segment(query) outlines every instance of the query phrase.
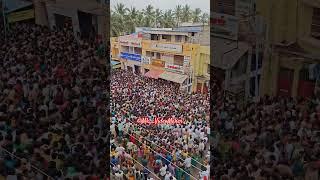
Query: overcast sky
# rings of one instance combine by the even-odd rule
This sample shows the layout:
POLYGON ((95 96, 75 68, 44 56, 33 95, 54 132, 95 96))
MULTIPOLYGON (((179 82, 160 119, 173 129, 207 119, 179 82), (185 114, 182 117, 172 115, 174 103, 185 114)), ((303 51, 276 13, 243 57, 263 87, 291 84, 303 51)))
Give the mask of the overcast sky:
POLYGON ((174 10, 175 6, 179 4, 183 5, 188 4, 191 6, 191 9, 199 8, 204 12, 210 13, 210 0, 110 0, 110 4, 112 8, 118 3, 122 3, 126 5, 126 7, 130 8, 131 6, 135 7, 140 10, 144 8, 149 4, 151 4, 155 7, 163 10, 170 9, 174 10))

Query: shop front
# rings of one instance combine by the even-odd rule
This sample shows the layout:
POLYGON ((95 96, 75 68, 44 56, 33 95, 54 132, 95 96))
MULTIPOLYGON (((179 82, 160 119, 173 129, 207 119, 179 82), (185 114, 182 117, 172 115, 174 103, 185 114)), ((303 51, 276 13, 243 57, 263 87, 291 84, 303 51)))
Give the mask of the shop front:
POLYGON ((179 84, 180 88, 182 91, 190 93, 192 90, 192 79, 190 67, 187 67, 190 69, 186 70, 186 66, 173 64, 171 63, 167 63, 166 61, 165 66, 165 70, 166 70, 162 75, 161 73, 160 78, 168 80, 179 84), (184 73, 186 72, 190 73, 188 74, 184 73))
POLYGON ((173 73, 175 72, 164 71, 163 73, 159 75, 159 78, 162 79, 173 82, 173 83, 177 83, 179 85, 180 89, 181 90, 186 92, 190 92, 191 88, 188 89, 189 86, 187 86, 189 83, 187 79, 188 79, 188 76, 183 74, 173 73))
POLYGON ((120 54, 120 58, 125 61, 124 62, 125 69, 126 69, 133 72, 137 74, 141 74, 141 59, 142 59, 140 54, 135 54, 122 52, 120 54))

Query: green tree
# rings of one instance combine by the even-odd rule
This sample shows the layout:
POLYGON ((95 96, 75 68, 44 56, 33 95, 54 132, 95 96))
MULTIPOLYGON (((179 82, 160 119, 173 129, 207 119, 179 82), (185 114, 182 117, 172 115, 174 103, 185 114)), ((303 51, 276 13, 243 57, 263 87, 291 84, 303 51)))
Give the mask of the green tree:
POLYGON ((147 27, 152 27, 152 26, 154 23, 155 14, 154 7, 151 5, 149 5, 143 10, 144 14, 144 26, 147 27))
POLYGON ((135 27, 137 27, 139 25, 138 22, 139 11, 134 7, 131 7, 128 14, 126 19, 127 23, 126 23, 128 28, 128 32, 131 33, 133 33, 135 31, 135 27))
POLYGON ((200 18, 200 20, 203 24, 207 24, 209 21, 209 14, 207 13, 203 13, 200 18))
POLYGON ((188 22, 190 21, 192 16, 192 12, 190 6, 187 4, 183 7, 182 12, 182 22, 188 22))
POLYGON ((200 22, 201 17, 201 13, 202 13, 200 8, 197 8, 193 11, 192 16, 192 21, 195 23, 200 22))
POLYGON ((176 22, 174 18, 174 12, 173 14, 172 10, 168 10, 164 12, 161 24, 162 26, 163 27, 168 28, 172 28, 176 26, 176 22))
POLYGON ((126 24, 127 18, 126 20, 128 9, 129 8, 126 8, 124 4, 120 3, 118 3, 115 7, 114 12, 112 9, 111 12, 111 36, 117 36, 122 35, 127 32, 127 28, 126 24))
POLYGON ((174 13, 176 22, 176 26, 177 26, 181 23, 182 17, 182 6, 181 5, 177 5, 175 8, 174 13))
POLYGON ((205 25, 209 19, 209 15, 206 13, 202 13, 200 8, 196 8, 193 12, 189 5, 182 6, 178 5, 172 10, 167 10, 163 11, 159 9, 155 9, 152 5, 147 5, 143 10, 139 11, 135 7, 127 8, 123 3, 119 3, 110 10, 111 19, 110 20, 111 29, 111 33, 110 31, 112 37, 117 36, 121 36, 121 35, 133 33, 135 31, 135 27, 157 27, 162 26, 160 27, 170 28, 177 27, 182 22, 201 22, 205 25))
POLYGON ((154 15, 155 19, 154 23, 155 21, 154 26, 155 27, 162 26, 161 21, 162 23, 163 14, 161 10, 157 8, 155 11, 155 17, 154 15))

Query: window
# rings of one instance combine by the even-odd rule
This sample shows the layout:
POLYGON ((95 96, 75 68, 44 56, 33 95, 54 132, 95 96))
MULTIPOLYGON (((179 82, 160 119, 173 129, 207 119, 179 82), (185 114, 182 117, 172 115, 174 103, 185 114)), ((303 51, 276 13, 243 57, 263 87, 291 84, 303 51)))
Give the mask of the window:
POLYGON ((220 13, 232 15, 235 15, 235 0, 214 0, 213 3, 213 11, 220 13))
POLYGON ((130 51, 128 46, 122 46, 122 52, 129 53, 130 51))
POLYGON ((299 80, 304 81, 308 81, 313 82, 316 80, 312 80, 309 74, 309 72, 308 68, 304 68, 300 70, 299 76, 299 80))
POLYGON ((251 77, 250 80, 250 96, 254 97, 255 95, 255 77, 251 77))
POLYGON ((182 36, 180 35, 176 35, 175 37, 175 41, 178 42, 182 42, 182 36))
POLYGON ((151 40, 159 40, 159 36, 156 34, 151 34, 151 40))
POLYGON ((311 30, 311 36, 317 39, 320 39, 320 8, 314 8, 313 11, 312 21, 311 30))
POLYGON ((260 90, 260 85, 261 75, 259 73, 258 78, 258 85, 257 83, 258 92, 257 96, 259 96, 260 92, 259 94, 260 90))
POLYGON ((183 65, 184 61, 184 57, 179 55, 175 55, 174 58, 174 65, 184 66, 183 65))
POLYGON ((146 56, 148 57, 152 57, 152 53, 150 51, 146 51, 146 56))
POLYGON ((166 42, 170 42, 171 40, 171 36, 169 35, 162 35, 162 39, 166 41, 166 42))
POLYGON ((256 70, 256 55, 257 54, 253 53, 251 59, 251 69, 250 67, 251 71, 251 72, 256 70))
POLYGON ((134 47, 134 50, 135 54, 142 54, 142 48, 136 47, 134 47))
POLYGON ((207 73, 210 74, 210 69, 211 67, 209 63, 207 66, 207 73))
POLYGON ((263 52, 259 52, 258 57, 258 69, 261 69, 262 65, 263 56, 263 52))

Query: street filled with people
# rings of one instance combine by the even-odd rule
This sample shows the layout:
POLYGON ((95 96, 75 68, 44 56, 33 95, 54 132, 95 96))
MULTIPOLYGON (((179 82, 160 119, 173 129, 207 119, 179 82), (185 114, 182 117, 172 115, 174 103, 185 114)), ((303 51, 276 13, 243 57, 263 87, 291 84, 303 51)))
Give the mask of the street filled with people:
POLYGON ((67 25, 62 29, 54 28, 50 30, 49 28, 31 24, 18 23, 10 25, 6 38, 1 37, 0 50, 0 142, 1 149, 0 160, 0 179, 6 178, 31 179, 46 179, 50 177, 54 179, 99 179, 107 177, 108 161, 105 153, 109 150, 107 135, 108 131, 105 114, 106 103, 104 94, 106 74, 105 67, 99 63, 99 57, 96 52, 100 43, 74 37, 72 28, 67 25))
POLYGON ((145 179, 163 179, 167 180, 174 179, 208 179, 210 174, 209 159, 209 143, 208 139, 210 134, 209 119, 210 108, 209 99, 209 95, 197 93, 188 94, 181 91, 177 84, 161 79, 154 79, 141 75, 137 75, 130 71, 124 70, 113 70, 111 80, 111 98, 110 102, 111 114, 111 123, 110 127, 111 135, 110 159, 112 168, 111 179, 132 179, 136 180, 145 179), (173 124, 139 123, 139 118, 145 118, 151 122, 155 122, 157 118, 166 120, 172 118, 182 120, 183 123, 173 124))
POLYGON ((212 148, 211 156, 212 160, 212 176, 218 179, 229 180, 239 179, 274 180, 319 180, 320 156, 320 102, 318 98, 314 97, 308 100, 302 98, 276 97, 264 96, 259 101, 246 103, 245 106, 239 106, 239 101, 233 98, 225 97, 222 103, 213 105, 211 142, 212 148))

